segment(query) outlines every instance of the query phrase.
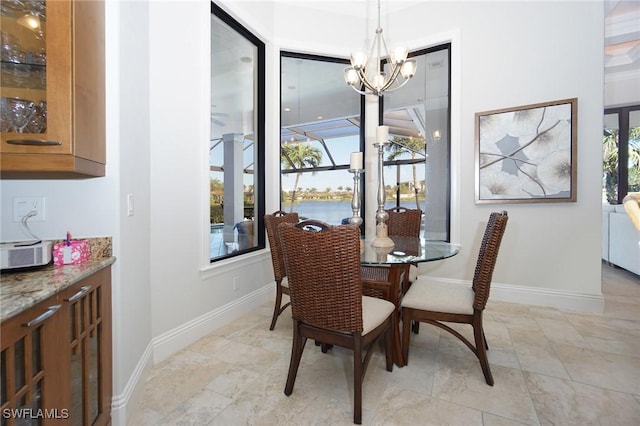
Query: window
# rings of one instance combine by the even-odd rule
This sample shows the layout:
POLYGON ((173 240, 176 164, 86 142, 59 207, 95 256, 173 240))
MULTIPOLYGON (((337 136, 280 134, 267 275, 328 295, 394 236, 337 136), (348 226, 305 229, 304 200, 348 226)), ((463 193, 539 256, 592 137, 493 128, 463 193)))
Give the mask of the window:
MULTIPOLYGON (((348 172, 350 152, 364 151, 363 135, 360 129, 364 109, 363 97, 344 84, 343 72, 349 61, 340 59, 283 52, 281 56, 281 206, 284 211, 297 211, 300 216, 322 220, 331 224, 340 224, 352 216, 351 204, 354 176, 348 172)), ((385 94, 380 101, 382 123, 390 127, 390 139, 395 142, 384 154, 384 176, 386 192, 386 208, 400 205, 410 208, 418 207, 425 212, 423 234, 425 238, 448 241, 450 237, 450 148, 449 140, 450 106, 450 44, 440 46, 411 54, 418 62, 418 73, 404 88, 385 94)))
POLYGON ((402 89, 386 93, 382 98, 381 107, 384 125, 388 125, 392 143, 385 155, 385 179, 387 207, 402 206, 409 208, 419 208, 424 212, 423 235, 426 239, 450 241, 450 141, 449 134, 450 112, 450 43, 410 54, 417 62, 417 73, 402 89))
POLYGON ((360 132, 361 97, 343 83, 343 71, 348 61, 332 58, 282 52, 281 57, 281 208, 285 211, 297 211, 302 218, 318 219, 331 224, 338 224, 352 216, 351 204, 353 185, 353 175, 348 172, 351 152, 362 152, 360 132))
POLYGON ((265 80, 265 48, 262 42, 212 2, 211 12, 211 127, 209 151, 210 189, 210 256, 211 262, 266 247, 263 229, 264 199, 265 80))
POLYGON ((628 192, 640 192, 640 104, 636 106, 606 109, 604 119, 603 150, 603 203, 620 204, 628 192))

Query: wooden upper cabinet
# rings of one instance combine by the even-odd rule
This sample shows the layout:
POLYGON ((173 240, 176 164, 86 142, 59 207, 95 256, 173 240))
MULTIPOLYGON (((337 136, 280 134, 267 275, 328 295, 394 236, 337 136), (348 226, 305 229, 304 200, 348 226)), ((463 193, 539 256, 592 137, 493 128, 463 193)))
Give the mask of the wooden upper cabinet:
POLYGON ((41 0, 28 2, 3 1, 0 24, 2 35, 0 94, 1 117, 0 174, 1 178, 76 178, 105 176, 105 47, 104 1, 41 0), (25 121, 25 110, 30 119, 25 121))

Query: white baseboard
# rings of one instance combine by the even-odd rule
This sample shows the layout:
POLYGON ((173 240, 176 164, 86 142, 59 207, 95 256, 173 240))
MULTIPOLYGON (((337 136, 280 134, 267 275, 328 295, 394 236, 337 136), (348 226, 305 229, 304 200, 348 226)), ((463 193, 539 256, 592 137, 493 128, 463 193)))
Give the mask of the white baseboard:
POLYGON ((152 339, 149 345, 141 357, 123 392, 112 397, 112 425, 127 425, 127 414, 132 415, 132 405, 135 406, 136 396, 142 391, 142 387, 151 367, 167 358, 238 317, 262 305, 273 298, 273 281, 267 285, 178 327, 152 339))
POLYGON ((154 365, 166 359, 175 353, 193 343, 240 316, 260 306, 269 300, 273 295, 273 281, 271 283, 227 304, 205 314, 152 339, 153 353, 153 357, 154 365))
MULTIPOLYGON (((491 283, 490 300, 549 307, 565 310, 590 313, 602 313, 604 310, 604 297, 601 295, 592 295, 551 289, 519 286, 497 283, 491 283)), ((436 277, 424 277, 436 281, 454 285, 463 285, 467 286, 472 285, 470 281, 436 277)))
POLYGON ((152 346, 150 342, 143 354, 140 358, 132 375, 131 375, 123 392, 119 395, 112 397, 111 423, 115 426, 122 425, 127 425, 127 418, 133 414, 131 407, 135 407, 135 403, 138 395, 140 395, 143 389, 143 385, 147 378, 152 366, 152 346))

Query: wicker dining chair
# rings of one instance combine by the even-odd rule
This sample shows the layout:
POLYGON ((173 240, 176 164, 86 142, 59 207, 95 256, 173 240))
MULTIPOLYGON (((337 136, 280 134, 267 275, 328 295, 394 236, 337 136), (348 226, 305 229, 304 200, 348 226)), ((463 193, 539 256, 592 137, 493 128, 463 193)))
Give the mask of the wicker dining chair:
MULTIPOLYGON (((385 210, 389 216, 387 222, 387 232, 389 236, 416 237, 420 236, 422 213, 421 209, 409 209, 405 207, 400 206, 385 210)), ((391 288, 388 278, 388 266, 362 266, 363 287, 363 294, 375 297, 381 297, 391 301, 392 295, 390 294, 391 288)), ((406 291, 409 284, 417 279, 417 265, 410 264, 408 272, 408 275, 404 277, 403 284, 401 288, 402 292, 406 291)))
POLYGON ((281 210, 275 212, 264 216, 264 220, 271 253, 272 264, 276 286, 276 297, 273 315, 269 330, 274 330, 279 315, 291 304, 288 302, 282 306, 282 298, 283 294, 289 295, 288 281, 286 275, 278 231, 278 225, 281 223, 299 223, 299 217, 298 212, 287 213, 281 210))
POLYGON ((387 221, 388 231, 388 235, 414 237, 419 237, 422 217, 422 210, 418 209, 409 209, 402 206, 399 206, 385 210, 389 216, 387 221))
POLYGON ((386 300, 363 296, 360 271, 360 235, 358 227, 354 225, 332 226, 320 221, 310 220, 296 224, 282 223, 279 227, 283 255, 288 277, 294 330, 290 364, 284 393, 289 397, 292 393, 305 344, 309 337, 331 347, 336 345, 352 350, 354 357, 354 423, 360 424, 362 419, 362 383, 373 350, 377 347, 376 342, 384 337, 387 370, 392 372, 393 364, 392 353, 393 319, 394 305, 386 300))
POLYGON ((413 283, 401 301, 403 328, 402 340, 404 362, 408 364, 408 356, 410 340, 410 328, 413 321, 424 322, 438 327, 450 333, 462 341, 478 358, 487 384, 493 386, 494 382, 486 354, 488 347, 483 327, 483 312, 489 297, 490 287, 499 249, 508 219, 507 211, 501 213, 495 212, 490 215, 479 251, 472 285, 463 287, 431 281, 425 278, 420 278, 413 283), (475 346, 459 332, 444 323, 447 322, 467 324, 472 325, 474 337, 475 346))

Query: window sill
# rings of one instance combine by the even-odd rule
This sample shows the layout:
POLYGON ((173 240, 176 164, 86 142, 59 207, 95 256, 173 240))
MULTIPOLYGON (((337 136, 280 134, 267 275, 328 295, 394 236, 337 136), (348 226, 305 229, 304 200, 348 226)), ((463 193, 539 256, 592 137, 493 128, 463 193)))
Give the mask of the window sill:
POLYGON ((269 249, 262 249, 212 263, 205 266, 200 269, 200 276, 201 280, 207 280, 211 278, 244 268, 250 265, 267 261, 267 263, 271 261, 269 249))

